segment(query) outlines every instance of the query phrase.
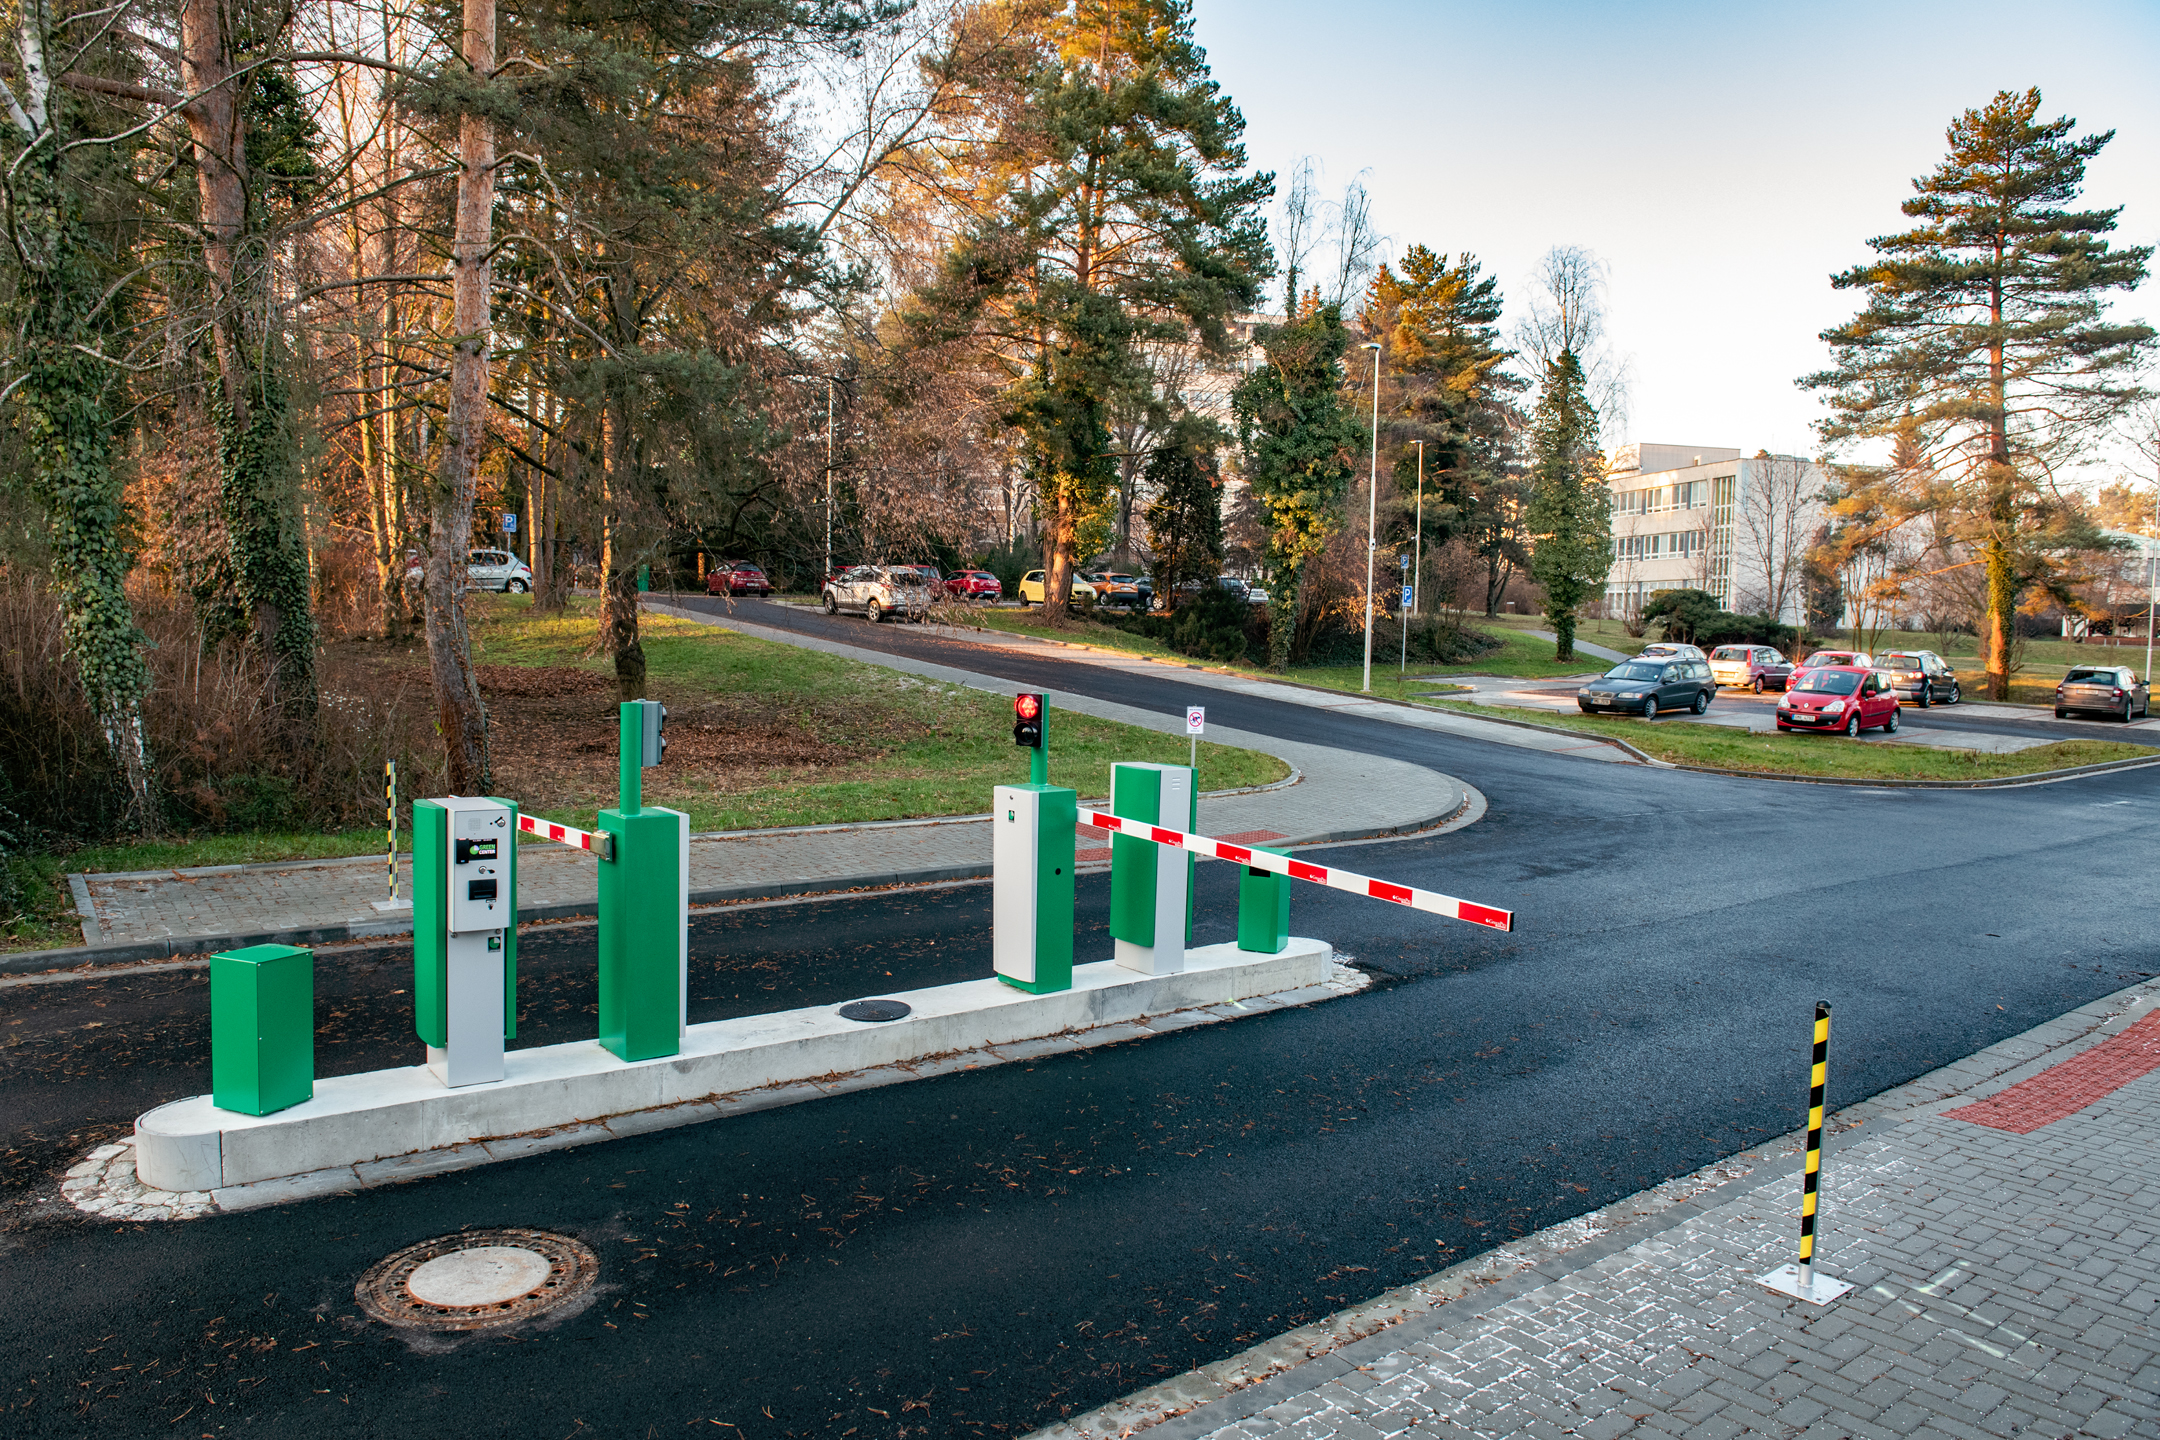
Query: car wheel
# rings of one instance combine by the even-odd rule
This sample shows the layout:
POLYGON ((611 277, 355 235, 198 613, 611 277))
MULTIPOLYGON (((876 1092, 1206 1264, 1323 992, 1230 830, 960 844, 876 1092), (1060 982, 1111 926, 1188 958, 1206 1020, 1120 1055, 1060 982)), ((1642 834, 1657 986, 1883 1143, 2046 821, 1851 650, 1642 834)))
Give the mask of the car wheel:
POLYGON ((1948 703, 1955 704, 1961 700, 1961 687, 1957 682, 1953 682, 1948 699, 1948 703))
POLYGON ((1932 686, 1930 682, 1923 681, 1918 691, 1916 703, 1919 708, 1930 708, 1932 701, 1932 686))
POLYGON ((1857 739, 1862 731, 1862 720, 1857 711, 1849 717, 1844 729, 1844 733, 1848 738, 1857 739))
POLYGON ((1893 709, 1886 719, 1882 727, 1885 734, 1894 734, 1898 732, 1900 725, 1899 710, 1893 709))
POLYGON ((2067 718, 2068 713, 2066 708, 2061 706, 2054 707, 2054 714, 2055 718, 2060 719, 2067 718))
POLYGON ((2122 712, 2122 719, 2125 724, 2130 723, 2133 718, 2133 701, 2126 697, 2122 712))
POLYGON ((874 597, 867 602, 866 611, 866 616, 870 623, 875 624, 880 623, 883 617, 883 608, 881 602, 874 597))
POLYGON ((1701 715, 1707 711, 1711 698, 1707 691, 1699 691, 1693 703, 1692 708, 1694 714, 1701 715))
POLYGON ((506 585, 506 593, 518 594, 529 593, 530 585, 524 579, 514 578, 506 585))
POLYGON ((1752 687, 1753 693, 1760 695, 1764 690, 1764 681, 1762 677, 1758 675, 1752 679, 1752 687))
POLYGON ((1656 696, 1652 694, 1644 698, 1642 713, 1645 719, 1653 719, 1657 717, 1659 708, 1656 696))
POLYGON ((824 597, 823 606, 825 613, 829 616, 836 616, 838 612, 838 606, 836 598, 831 592, 827 592, 824 597))

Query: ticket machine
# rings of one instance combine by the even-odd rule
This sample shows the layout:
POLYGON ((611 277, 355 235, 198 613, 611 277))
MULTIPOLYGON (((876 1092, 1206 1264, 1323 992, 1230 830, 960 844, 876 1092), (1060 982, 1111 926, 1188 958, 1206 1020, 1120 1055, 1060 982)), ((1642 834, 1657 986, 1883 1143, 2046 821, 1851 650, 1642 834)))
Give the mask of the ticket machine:
POLYGON ((505 1039, 515 1037, 515 985, 517 806, 491 797, 450 797, 414 803, 415 1016, 417 1033, 427 1047, 427 1066, 450 1088, 503 1079, 505 1039))

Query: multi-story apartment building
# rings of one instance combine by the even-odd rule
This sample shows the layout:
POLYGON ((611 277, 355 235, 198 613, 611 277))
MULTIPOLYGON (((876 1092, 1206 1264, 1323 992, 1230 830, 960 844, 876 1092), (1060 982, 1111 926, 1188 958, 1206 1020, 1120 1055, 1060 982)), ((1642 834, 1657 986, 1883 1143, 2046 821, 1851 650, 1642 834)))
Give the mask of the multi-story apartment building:
POLYGON ((1649 597, 1662 590, 1697 587, 1716 596, 1725 608, 1753 611, 1777 601, 1778 619, 1790 624, 1800 620, 1799 562, 1820 519, 1823 478, 1813 463, 1792 455, 1743 457, 1740 449, 1644 443, 1624 446, 1615 453, 1609 475, 1615 560, 1607 581, 1606 614, 1617 617, 1636 613, 1649 597))

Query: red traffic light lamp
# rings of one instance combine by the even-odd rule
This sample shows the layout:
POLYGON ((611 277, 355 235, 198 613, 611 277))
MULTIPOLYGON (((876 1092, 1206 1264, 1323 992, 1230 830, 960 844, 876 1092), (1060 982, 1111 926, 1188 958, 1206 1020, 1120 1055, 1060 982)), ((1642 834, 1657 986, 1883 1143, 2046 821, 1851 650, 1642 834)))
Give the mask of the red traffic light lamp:
POLYGON ((1031 751, 1031 782, 1047 784, 1046 696, 1040 693, 1024 692, 1015 696, 1013 706, 1014 723, 1012 731, 1014 744, 1031 751))

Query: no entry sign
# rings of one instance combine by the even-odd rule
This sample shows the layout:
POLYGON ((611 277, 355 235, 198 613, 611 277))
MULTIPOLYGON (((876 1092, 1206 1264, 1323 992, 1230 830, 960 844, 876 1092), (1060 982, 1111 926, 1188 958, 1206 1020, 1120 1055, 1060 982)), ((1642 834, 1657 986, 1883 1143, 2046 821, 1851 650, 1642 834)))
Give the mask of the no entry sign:
POLYGON ((1196 736, 1203 733, 1205 712, 1204 707, 1190 705, 1186 710, 1186 734, 1196 736))

